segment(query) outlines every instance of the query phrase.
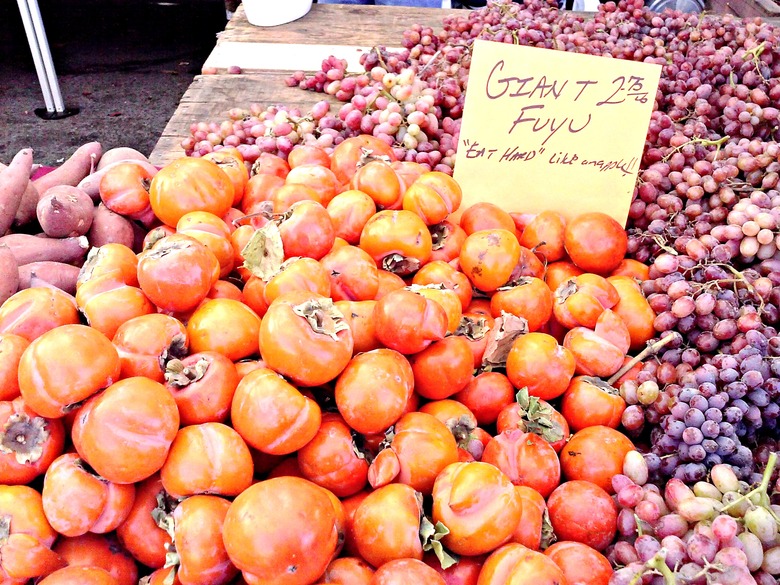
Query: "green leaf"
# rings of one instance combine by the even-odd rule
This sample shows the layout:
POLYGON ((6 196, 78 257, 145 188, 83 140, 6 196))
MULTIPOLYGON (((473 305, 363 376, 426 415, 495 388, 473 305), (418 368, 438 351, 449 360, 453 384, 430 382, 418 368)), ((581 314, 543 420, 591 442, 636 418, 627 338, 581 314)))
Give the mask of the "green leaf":
POLYGON ((165 562, 163 568, 175 567, 180 564, 180 558, 174 546, 169 546, 165 556, 165 562))
POLYGON ((528 410, 530 398, 527 386, 525 386, 518 390, 515 399, 519 406, 524 410, 528 410))
POLYGON ((523 387, 516 393, 516 401, 522 410, 521 414, 521 420, 517 425, 526 432, 535 433, 551 443, 557 442, 563 438, 563 430, 560 424, 551 418, 553 414, 552 408, 542 403, 538 397, 534 397, 529 395, 527 387, 523 387))
POLYGON ((444 549, 441 539, 451 531, 441 522, 437 522, 435 527, 426 516, 422 516, 420 527, 420 534, 423 545, 422 547, 424 551, 433 551, 439 561, 442 568, 446 569, 458 563, 458 558, 444 549))
POLYGON ((284 259, 284 249, 280 231, 278 225, 273 220, 260 229, 256 230, 242 250, 241 254, 244 258, 243 267, 247 269, 254 275, 266 282, 270 280, 280 269, 284 259))
POLYGON ((168 575, 167 575, 163 581, 163 585, 173 585, 175 582, 175 575, 176 573, 174 568, 171 568, 171 569, 168 575))
POLYGON ((420 523, 420 531, 419 531, 424 550, 428 550, 424 548, 431 537, 432 538, 435 533, 435 527, 431 521, 425 516, 422 516, 420 523))

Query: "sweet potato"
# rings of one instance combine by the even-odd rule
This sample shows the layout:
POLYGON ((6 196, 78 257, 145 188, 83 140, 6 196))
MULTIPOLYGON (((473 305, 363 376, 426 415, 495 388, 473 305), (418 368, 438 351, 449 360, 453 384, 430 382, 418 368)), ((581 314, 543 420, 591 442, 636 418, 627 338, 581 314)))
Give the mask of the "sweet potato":
POLYGON ((95 206, 91 198, 83 190, 67 185, 51 187, 42 195, 36 209, 36 215, 43 231, 48 237, 57 238, 79 236, 87 233, 92 224, 95 206))
POLYGON ((13 222, 13 226, 17 227, 26 225, 33 221, 36 216, 36 210, 39 199, 39 193, 32 180, 29 180, 18 208, 13 222))
POLYGON ((159 169, 147 161, 140 160, 128 159, 114 162, 100 168, 83 179, 79 182, 78 187, 83 190, 96 202, 100 201, 99 186, 102 178, 108 170, 122 163, 127 163, 136 164, 141 166, 148 170, 152 177, 153 177, 159 169))
POLYGON ((98 142, 91 142, 80 147, 61 165, 52 171, 34 181, 35 188, 42 194, 53 186, 64 185, 75 186, 95 168, 102 154, 102 145, 98 142))
MULTIPOLYGON (((33 178, 37 171, 42 165, 33 162, 31 169, 31 174, 22 197, 13 222, 14 227, 23 226, 31 222, 35 219, 36 212, 36 208, 39 198, 39 194, 33 182, 33 178)), ((0 173, 8 167, 0 162, 0 173)))
POLYGON ((76 290, 76 283, 80 269, 77 267, 69 264, 54 262, 44 261, 24 265, 19 267, 18 271, 19 279, 19 290, 44 286, 55 287, 64 291, 70 294, 75 294, 76 290))
POLYGON ((95 210, 92 225, 87 235, 92 246, 100 246, 109 243, 120 243, 132 249, 135 239, 133 227, 130 221, 122 216, 111 211, 101 203, 95 210))
POLYGON ((96 168, 96 171, 100 171, 107 166, 119 161, 124 161, 133 160, 149 162, 147 157, 142 153, 132 148, 126 147, 115 147, 104 152, 96 168))
POLYGON ((0 238, 0 244, 8 247, 20 265, 43 261, 51 261, 67 263, 79 263, 86 255, 89 248, 89 242, 85 236, 56 239, 26 234, 10 234, 0 238))
POLYGON ((32 149, 23 149, 16 154, 9 165, 0 174, 0 235, 4 234, 12 225, 29 180, 32 166, 32 149))
POLYGON ((8 246, 0 244, 0 304, 17 292, 19 285, 19 277, 18 264, 12 252, 8 246))
MULTIPOLYGON (((23 194, 13 222, 13 226, 18 227, 26 224, 32 221, 35 217, 37 203, 39 199, 39 195, 37 190, 34 185, 31 179, 27 181, 27 185, 23 194)), ((32 166, 31 176, 34 175, 36 168, 41 166, 35 163, 32 166)), ((0 162, 0 173, 2 173, 8 166, 0 162)))

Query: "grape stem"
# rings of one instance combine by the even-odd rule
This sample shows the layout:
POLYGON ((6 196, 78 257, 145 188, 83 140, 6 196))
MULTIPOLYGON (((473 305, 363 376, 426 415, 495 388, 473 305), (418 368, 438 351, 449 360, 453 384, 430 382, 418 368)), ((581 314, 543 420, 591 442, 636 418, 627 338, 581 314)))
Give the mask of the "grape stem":
POLYGON ((721 513, 726 511, 738 503, 752 498, 757 495, 759 496, 759 504, 769 510, 778 522, 777 517, 770 506, 768 490, 772 474, 777 463, 777 452, 772 452, 769 456, 765 470, 761 481, 757 487, 733 501, 727 504, 722 508, 721 513))
POLYGON ((614 385, 618 380, 635 366, 647 357, 653 355, 677 337, 674 335, 669 335, 649 345, 617 371, 612 377, 607 380, 608 385, 614 385))
POLYGON ((737 280, 739 282, 743 283, 747 289, 749 293, 755 297, 759 299, 759 305, 758 312, 761 313, 763 312, 764 304, 763 299, 756 293, 755 289, 749 281, 745 277, 743 273, 737 270, 732 266, 728 264, 723 263, 719 263, 715 265, 721 266, 733 274, 737 280))
POLYGON ((710 146, 715 146, 716 148, 714 159, 717 160, 721 147, 724 144, 731 138, 727 135, 717 140, 711 140, 698 137, 692 138, 686 142, 674 148, 666 154, 662 160, 666 163, 672 155, 679 151, 684 147, 690 145, 700 144, 705 147, 710 146))
POLYGON ((423 73, 430 67, 439 56, 441 53, 441 49, 439 49, 432 55, 430 59, 423 67, 420 71, 419 73, 419 77, 422 77, 423 73))
POLYGON ((384 69, 389 72, 389 69, 382 56, 380 48, 376 46, 375 46, 373 47, 372 48, 372 52, 375 52, 377 56, 379 62, 383 69, 384 69))
POLYGON ((759 76, 763 82, 767 82, 767 80, 762 73, 760 68, 761 66, 760 57, 764 50, 766 46, 766 41, 762 41, 761 43, 751 49, 745 51, 745 55, 750 55, 755 69, 759 76))
POLYGON ((645 563, 643 568, 638 574, 634 576, 629 585, 638 585, 641 581, 643 576, 649 571, 653 571, 663 577, 665 585, 676 585, 677 581, 675 576, 671 569, 666 565, 666 548, 661 548, 652 558, 645 563))

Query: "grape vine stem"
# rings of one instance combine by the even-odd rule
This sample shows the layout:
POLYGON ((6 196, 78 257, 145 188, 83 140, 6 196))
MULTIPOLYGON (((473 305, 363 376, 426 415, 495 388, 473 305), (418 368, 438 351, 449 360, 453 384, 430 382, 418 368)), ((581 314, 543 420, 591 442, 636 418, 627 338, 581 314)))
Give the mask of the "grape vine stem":
POLYGON ((686 146, 699 144, 705 147, 712 146, 716 147, 714 158, 717 160, 722 145, 730 139, 730 136, 726 135, 717 140, 713 140, 697 137, 692 138, 686 142, 675 147, 666 154, 663 158, 663 162, 667 162, 673 154, 682 150, 686 146))
POLYGON ((759 496, 759 504, 767 508, 777 521, 780 521, 769 505, 769 501, 768 490, 772 474, 777 463, 778 453, 772 452, 769 456, 761 481, 757 487, 724 506, 720 512, 724 512, 731 508, 738 503, 750 499, 757 495, 759 496))
POLYGON ((647 357, 656 353, 665 346, 674 340, 677 336, 673 334, 665 337, 649 345, 617 371, 612 377, 607 380, 608 385, 614 385, 618 380, 635 366, 647 357))
POLYGON ((663 577, 665 585, 676 585, 677 581, 675 575, 666 563, 666 554, 667 552, 665 548, 661 548, 650 560, 645 563, 643 568, 634 576, 629 585, 637 585, 642 581, 642 577, 649 571, 653 571, 659 574, 663 577))

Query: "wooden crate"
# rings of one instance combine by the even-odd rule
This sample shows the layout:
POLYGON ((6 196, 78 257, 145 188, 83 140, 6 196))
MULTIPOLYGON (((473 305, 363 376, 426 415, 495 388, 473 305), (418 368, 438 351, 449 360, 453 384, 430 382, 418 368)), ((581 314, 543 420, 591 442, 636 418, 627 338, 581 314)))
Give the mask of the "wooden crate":
POLYGON ((780 17, 780 6, 773 0, 710 0, 707 5, 708 12, 723 14, 733 14, 739 17, 744 18, 760 17, 765 18, 776 18, 780 17))

